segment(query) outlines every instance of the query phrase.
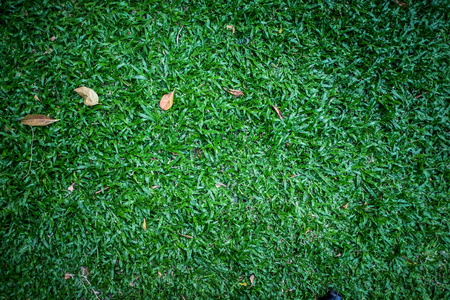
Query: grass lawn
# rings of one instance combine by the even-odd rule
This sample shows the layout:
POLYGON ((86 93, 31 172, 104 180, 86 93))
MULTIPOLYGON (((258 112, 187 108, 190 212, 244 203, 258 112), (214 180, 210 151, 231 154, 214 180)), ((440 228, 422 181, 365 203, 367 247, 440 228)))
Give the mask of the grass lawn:
POLYGON ((441 299, 450 293, 450 233, 449 222, 450 156, 449 3, 445 1, 399 1, 199 1, 194 4, 187 1, 109 1, 0 1, 0 299, 149 299, 239 299, 314 299, 333 287, 349 299, 402 298, 441 299), (46 127, 23 126, 19 121, 28 114, 40 114, 61 120, 46 127), (74 89, 82 85, 96 90, 103 105, 87 107, 74 89), (173 107, 165 112, 158 106, 162 96, 176 88, 173 107), (241 90, 245 95, 236 98, 222 88, 241 90), (271 105, 278 107, 285 118, 280 118, 271 105))

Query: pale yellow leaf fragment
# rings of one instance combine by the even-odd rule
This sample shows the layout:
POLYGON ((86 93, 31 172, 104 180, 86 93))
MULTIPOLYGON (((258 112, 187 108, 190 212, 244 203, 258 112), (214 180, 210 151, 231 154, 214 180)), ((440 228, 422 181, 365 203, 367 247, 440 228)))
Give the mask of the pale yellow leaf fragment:
POLYGON ((99 103, 99 99, 97 93, 93 90, 89 88, 85 87, 80 87, 74 90, 74 91, 84 98, 84 104, 88 106, 92 106, 97 105, 102 103, 99 103))

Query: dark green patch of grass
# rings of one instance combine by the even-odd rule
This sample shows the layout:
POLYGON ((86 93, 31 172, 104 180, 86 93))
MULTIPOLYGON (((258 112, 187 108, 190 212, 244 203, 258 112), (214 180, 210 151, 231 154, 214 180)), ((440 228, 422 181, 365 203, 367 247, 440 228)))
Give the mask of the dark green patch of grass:
POLYGON ((248 3, 188 2, 156 3, 73 1, 62 2, 4 1, 0 5, 0 98, 1 204, 0 291, 2 298, 95 298, 93 290, 102 299, 139 298, 313 298, 326 292, 330 285, 350 299, 415 297, 424 299, 444 297, 449 291, 449 118, 449 6, 443 1, 413 1, 405 10, 392 1, 321 1, 317 3, 258 1, 248 3), (33 160, 29 176, 32 128, 19 124, 21 118, 33 112, 62 120, 50 126, 34 129, 33 160), (103 105, 87 108, 73 89, 83 84, 97 91, 103 105), (177 86, 174 108, 164 113, 158 106, 160 97, 177 86), (223 91, 221 86, 244 90, 245 97, 235 98, 223 91), (278 106, 286 118, 280 120, 270 105, 278 106), (227 23, 236 26, 235 35, 225 29, 227 23), (249 289, 249 274, 255 274, 255 285, 249 289), (145 217, 148 231, 141 229, 145 217), (178 45, 175 39, 183 25, 178 45), (84 278, 81 267, 90 270, 84 278), (64 273, 75 274, 65 281, 64 273), (66 189, 75 182, 73 193, 66 189))

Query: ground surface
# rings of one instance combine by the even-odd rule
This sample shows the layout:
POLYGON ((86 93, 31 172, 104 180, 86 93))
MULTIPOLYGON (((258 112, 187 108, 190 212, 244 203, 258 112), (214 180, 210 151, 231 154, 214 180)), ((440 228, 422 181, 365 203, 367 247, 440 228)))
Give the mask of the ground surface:
POLYGON ((334 286, 349 299, 398 298, 407 295, 421 299, 442 297, 449 292, 449 97, 449 9, 447 1, 415 1, 401 7, 393 1, 311 1, 318 4, 286 1, 224 3, 200 1, 194 5, 178 1, 146 4, 94 1, 46 1, 1 1, 0 6, 0 206, 0 298, 120 299, 157 297, 179 299, 210 298, 315 298, 334 286), (32 128, 18 122, 27 114, 43 114, 61 121, 48 126, 32 128), (101 105, 88 108, 73 90, 81 85, 92 88, 99 94, 101 105), (176 87, 175 105, 167 112, 159 109, 159 99, 176 87), (235 97, 225 92, 222 87, 244 91, 244 97, 235 97), (285 119, 280 119, 270 105, 278 106, 285 119), (235 33, 225 27, 234 24, 235 33), (249 280, 254 273, 254 287, 249 280))

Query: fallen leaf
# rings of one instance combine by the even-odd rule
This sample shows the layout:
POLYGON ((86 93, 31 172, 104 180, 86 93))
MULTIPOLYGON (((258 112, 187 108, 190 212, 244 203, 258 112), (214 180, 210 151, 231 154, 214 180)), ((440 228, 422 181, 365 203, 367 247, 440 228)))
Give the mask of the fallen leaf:
POLYGON ((252 287, 254 283, 254 281, 255 275, 253 274, 250 275, 250 280, 251 284, 250 287, 252 287))
POLYGON ((349 204, 349 202, 341 207, 344 209, 347 209, 349 204))
POLYGON ((89 88, 85 87, 80 87, 74 90, 74 91, 84 98, 84 104, 88 106, 92 106, 100 104, 99 101, 97 93, 93 90, 89 88))
POLYGON ((144 217, 143 225, 143 229, 146 230, 147 230, 146 221, 144 217))
POLYGON ((60 120, 61 119, 52 119, 44 115, 28 115, 22 119, 21 120, 20 122, 25 125, 34 126, 45 126, 51 124, 60 120))
POLYGON ((401 7, 406 7, 410 4, 404 2, 400 0, 395 0, 396 4, 397 4, 401 7))
POLYGON ((40 102, 41 101, 35 93, 34 99, 38 100, 40 102))
POLYGON ((247 283, 245 282, 243 283, 238 283, 242 286, 247 286, 247 283))
POLYGON ((242 96, 244 95, 242 91, 230 89, 225 89, 227 88, 223 87, 224 90, 229 93, 233 95, 239 97, 237 96, 242 96))
POLYGON ((162 273, 161 275, 160 271, 156 272, 158 273, 158 278, 161 278, 162 277, 162 273))
POLYGON ((241 276, 239 279, 239 281, 241 281, 245 279, 245 276, 241 276))
POLYGON ((74 184, 76 183, 72 183, 68 188, 68 191, 72 192, 74 189, 74 184))
POLYGON ((167 110, 171 108, 173 106, 174 94, 175 88, 173 91, 167 94, 163 95, 163 96, 160 101, 160 106, 163 110, 167 110))
POLYGON ((276 112, 277 114, 280 118, 281 119, 283 119, 283 116, 281 112, 278 107, 277 107, 273 105, 272 106, 276 112))
POLYGON ((106 187, 100 190, 95 192, 95 194, 98 194, 109 189, 111 187, 106 187))
POLYGON ((232 25, 227 25, 226 28, 228 30, 232 30, 232 36, 235 32, 235 27, 232 25))
POLYGON ((159 186, 157 185, 153 185, 152 188, 153 189, 159 188, 159 186))
POLYGON ((279 30, 279 34, 283 33, 282 32, 282 26, 279 30))
POLYGON ((55 41, 56 40, 56 36, 52 36, 50 39, 51 41, 55 41))
POLYGON ((65 274, 64 278, 67 280, 68 279, 73 278, 74 274, 66 273, 65 274))
POLYGON ((216 186, 214 187, 219 188, 221 186, 227 187, 228 186, 222 183, 218 183, 214 185, 216 186))
POLYGON ((28 16, 28 11, 24 11, 24 15, 27 16, 28 16))
POLYGON ((193 237, 188 235, 182 234, 178 234, 181 236, 185 237, 186 238, 193 239, 193 237))
POLYGON ((340 253, 336 255, 334 256, 336 257, 340 257, 341 255, 341 253, 340 253))

